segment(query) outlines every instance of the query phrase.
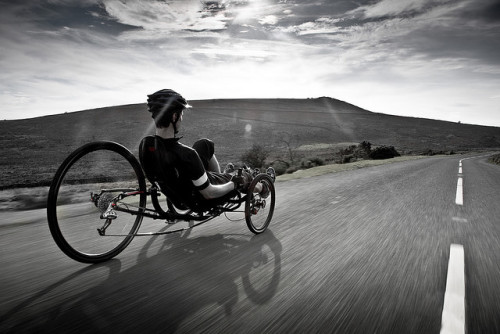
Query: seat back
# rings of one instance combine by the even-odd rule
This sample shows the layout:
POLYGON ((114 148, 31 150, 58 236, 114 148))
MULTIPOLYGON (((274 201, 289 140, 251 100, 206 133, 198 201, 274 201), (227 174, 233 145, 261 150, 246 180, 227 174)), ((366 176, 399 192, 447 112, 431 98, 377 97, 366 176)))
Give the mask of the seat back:
POLYGON ((142 139, 139 148, 139 159, 146 176, 152 184, 158 184, 161 190, 175 205, 192 207, 195 204, 191 192, 186 190, 181 183, 178 170, 175 166, 178 158, 174 152, 167 150, 162 140, 155 136, 148 136, 142 139))

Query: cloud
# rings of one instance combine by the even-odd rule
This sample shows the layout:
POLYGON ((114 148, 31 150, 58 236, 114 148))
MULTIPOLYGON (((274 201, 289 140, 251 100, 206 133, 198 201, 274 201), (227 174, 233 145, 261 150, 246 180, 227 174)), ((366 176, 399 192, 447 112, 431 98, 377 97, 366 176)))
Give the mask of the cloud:
POLYGON ((279 20, 277 16, 273 15, 268 15, 264 17, 260 19, 259 18, 259 23, 263 25, 275 25, 277 24, 279 20))
POLYGON ((148 31, 165 32, 188 30, 202 31, 203 30, 218 30, 225 29, 227 19, 222 12, 213 11, 207 12, 207 7, 203 6, 202 2, 195 0, 188 0, 168 2, 152 1, 126 0, 121 1, 117 0, 104 0, 103 3, 105 8, 109 15, 124 24, 140 27, 148 31))
POLYGON ((451 0, 382 0, 370 5, 362 6, 353 11, 353 13, 362 13, 365 18, 375 18, 391 16, 397 16, 408 13, 419 12, 427 8, 442 4, 444 3, 451 2, 451 0))
POLYGON ((335 34, 340 33, 346 31, 341 27, 336 25, 343 20, 341 19, 334 19, 326 17, 321 17, 314 21, 308 22, 303 23, 299 25, 277 28, 277 30, 284 32, 289 32, 294 33, 298 36, 314 35, 335 34))
POLYGON ((25 110, 47 113, 53 113, 143 101, 146 94, 164 87, 176 88, 190 99, 237 97, 312 97, 326 95, 341 99, 373 111, 411 115, 428 115, 437 109, 453 118, 453 113, 464 112, 468 100, 469 108, 499 110, 492 102, 498 94, 500 65, 499 22, 487 9, 495 8, 495 2, 490 0, 356 1, 310 1, 238 0, 206 1, 190 0, 164 1, 114 0, 90 1, 21 1, 7 3, 0 14, 0 100, 3 106, 2 117, 15 117, 25 110), (432 99, 436 108, 426 108, 432 99))

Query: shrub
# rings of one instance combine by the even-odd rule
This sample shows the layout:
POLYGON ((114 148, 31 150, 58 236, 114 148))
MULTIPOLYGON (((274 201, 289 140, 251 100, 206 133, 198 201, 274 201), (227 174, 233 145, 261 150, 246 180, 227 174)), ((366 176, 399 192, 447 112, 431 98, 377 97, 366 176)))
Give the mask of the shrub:
POLYGON ((339 157, 340 158, 336 161, 339 163, 346 163, 351 162, 354 156, 354 152, 356 148, 355 144, 350 146, 339 150, 337 154, 339 157))
POLYGON ((353 162, 354 158, 354 155, 352 154, 348 154, 350 155, 344 155, 343 154, 341 163, 348 163, 353 162))
POLYGON ((283 161, 276 161, 272 163, 272 166, 275 170, 277 176, 285 174, 289 166, 289 164, 283 161))
POLYGON ((500 165, 500 154, 495 154, 497 155, 494 155, 488 158, 488 161, 492 163, 500 165))
POLYGON ((435 151, 431 149, 426 149, 420 154, 428 156, 441 155, 452 155, 456 153, 452 150, 453 151, 442 151, 444 150, 435 151))
POLYGON ((388 159, 393 158, 400 155, 397 151, 393 146, 380 146, 373 150, 370 154, 370 158, 375 160, 388 159))
POLYGON ((308 169, 313 167, 312 162, 309 160, 302 160, 300 166, 301 169, 308 169))
POLYGON ((301 166, 299 166, 303 169, 313 168, 314 167, 323 165, 324 163, 322 159, 316 157, 316 158, 302 160, 301 162, 301 166))
POLYGON ((256 144, 254 144, 251 149, 250 149, 243 154, 241 158, 242 161, 247 164, 253 168, 260 168, 264 165, 264 161, 265 161, 269 154, 269 153, 265 148, 260 145, 256 144))
POLYGON ((371 149, 371 142, 364 141, 357 145, 352 145, 348 147, 339 150, 337 154, 338 157, 337 162, 340 163, 347 163, 355 161, 359 159, 367 159, 370 157, 371 149))
POLYGON ((371 143, 366 141, 362 141, 357 147, 355 151, 355 156, 359 158, 363 158, 364 159, 369 158, 371 151, 371 143))
POLYGON ((320 158, 316 157, 317 158, 312 158, 311 161, 314 165, 315 166, 320 166, 324 165, 324 161, 320 158))

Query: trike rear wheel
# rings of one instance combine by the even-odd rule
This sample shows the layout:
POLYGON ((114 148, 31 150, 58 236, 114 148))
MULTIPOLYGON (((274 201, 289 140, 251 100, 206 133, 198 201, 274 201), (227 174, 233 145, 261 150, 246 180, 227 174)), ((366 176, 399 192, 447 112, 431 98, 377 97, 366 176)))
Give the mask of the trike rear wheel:
POLYGON ((271 222, 275 205, 275 189, 274 184, 270 176, 266 174, 259 174, 254 178, 249 187, 247 197, 245 203, 245 217, 248 228, 254 233, 257 234, 264 232, 271 222), (260 183, 269 188, 269 195, 264 199, 260 194, 255 192, 255 187, 260 183))
POLYGON ((72 259, 86 263, 95 263, 108 260, 119 254, 131 242, 141 223, 146 202, 146 187, 144 175, 138 161, 129 150, 123 146, 113 142, 94 142, 83 146, 72 153, 62 164, 57 171, 50 188, 47 205, 48 220, 51 233, 56 243, 62 251, 72 259), (116 210, 111 210, 112 203, 135 212, 134 215, 116 210), (135 194, 122 198, 116 197, 124 194, 135 194))

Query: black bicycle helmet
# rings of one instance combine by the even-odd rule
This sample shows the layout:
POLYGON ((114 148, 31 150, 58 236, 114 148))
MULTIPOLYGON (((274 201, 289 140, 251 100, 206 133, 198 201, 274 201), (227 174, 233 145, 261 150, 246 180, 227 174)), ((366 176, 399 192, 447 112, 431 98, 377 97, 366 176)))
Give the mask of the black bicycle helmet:
POLYGON ((151 113, 157 127, 168 127, 171 122, 173 124, 175 133, 177 133, 176 124, 179 117, 183 110, 191 107, 183 97, 178 93, 170 89, 162 89, 148 96, 147 104, 148 106, 148 111, 151 113), (175 122, 172 122, 172 117, 175 113, 178 116, 175 122))

